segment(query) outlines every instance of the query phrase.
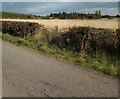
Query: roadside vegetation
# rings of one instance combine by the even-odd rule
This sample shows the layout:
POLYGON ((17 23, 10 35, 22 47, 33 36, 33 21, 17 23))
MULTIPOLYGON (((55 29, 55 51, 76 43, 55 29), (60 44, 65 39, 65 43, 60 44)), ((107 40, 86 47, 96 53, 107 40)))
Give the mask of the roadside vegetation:
MULTIPOLYGON (((58 30, 58 28, 55 28, 48 30, 43 26, 39 34, 37 34, 30 36, 23 36, 16 34, 18 35, 12 35, 8 32, 4 33, 1 34, 2 39, 10 42, 17 45, 18 46, 26 46, 30 48, 34 49, 48 55, 51 55, 59 58, 64 59, 73 64, 75 64, 83 67, 92 69, 98 71, 100 71, 106 74, 112 75, 118 77, 120 68, 119 63, 120 65, 120 61, 119 54, 120 54, 114 45, 114 40, 115 36, 113 35, 114 33, 114 31, 105 29, 99 29, 87 27, 75 27, 69 28, 69 30, 65 32, 61 32, 61 34, 58 30), (88 32, 91 33, 91 34, 93 38, 92 39, 90 35, 88 35, 88 32), (102 37, 107 31, 107 33, 101 40, 101 35, 102 37), (108 38, 105 37, 109 36, 108 37, 108 38), (95 32, 96 30, 96 34, 95 32), (111 47, 111 51, 110 49, 111 47)), ((118 42, 117 44, 118 48, 120 45, 118 42)))

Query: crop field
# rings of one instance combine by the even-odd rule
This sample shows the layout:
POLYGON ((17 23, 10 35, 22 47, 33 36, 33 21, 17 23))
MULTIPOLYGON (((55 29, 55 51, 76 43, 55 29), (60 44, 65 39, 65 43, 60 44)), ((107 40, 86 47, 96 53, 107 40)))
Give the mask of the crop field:
POLYGON ((94 20, 96 19, 92 20, 85 20, 73 19, 71 20, 67 19, 63 20, 57 19, 48 19, 50 20, 44 19, 40 19, 42 20, 36 19, 1 19, 4 21, 16 21, 31 22, 35 22, 41 24, 42 24, 47 28, 52 28, 56 26, 58 26, 59 29, 63 29, 68 28, 74 26, 88 26, 98 28, 105 28, 114 29, 114 30, 118 29, 118 19, 98 19, 94 20))

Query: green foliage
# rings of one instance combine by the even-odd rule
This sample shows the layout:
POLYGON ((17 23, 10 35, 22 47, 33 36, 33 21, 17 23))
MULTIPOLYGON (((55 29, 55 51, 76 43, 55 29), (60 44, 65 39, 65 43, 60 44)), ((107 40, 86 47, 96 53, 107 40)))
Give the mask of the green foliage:
POLYGON ((50 17, 54 18, 63 19, 100 19, 101 18, 101 14, 88 14, 90 13, 86 14, 74 12, 72 13, 61 12, 63 13, 60 12, 58 13, 54 13, 50 14, 50 17))
POLYGON ((120 16, 119 15, 113 16, 107 15, 103 15, 102 18, 112 19, 116 18, 120 18, 120 16))

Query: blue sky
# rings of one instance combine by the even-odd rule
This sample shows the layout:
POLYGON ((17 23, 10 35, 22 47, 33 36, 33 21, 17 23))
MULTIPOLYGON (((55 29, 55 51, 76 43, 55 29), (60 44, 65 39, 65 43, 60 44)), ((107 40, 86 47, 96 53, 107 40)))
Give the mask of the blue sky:
POLYGON ((89 13, 93 13, 97 10, 101 10, 103 15, 104 14, 114 15, 118 14, 118 3, 116 2, 3 2, 2 5, 2 10, 5 11, 11 12, 24 13, 28 14, 43 15, 49 15, 50 13, 63 12, 63 11, 68 12, 72 12, 89 13))

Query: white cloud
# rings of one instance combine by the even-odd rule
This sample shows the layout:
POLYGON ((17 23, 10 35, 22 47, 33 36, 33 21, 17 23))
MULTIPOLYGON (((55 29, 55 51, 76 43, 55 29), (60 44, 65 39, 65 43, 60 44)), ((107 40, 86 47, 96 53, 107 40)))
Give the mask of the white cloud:
POLYGON ((107 14, 110 15, 114 15, 118 14, 118 9, 116 8, 93 8, 89 9, 84 9, 83 12, 86 12, 93 13, 97 10, 101 10, 103 15, 107 14))
POLYGON ((44 6, 36 7, 30 7, 23 9, 26 10, 28 12, 38 12, 42 10, 45 10, 43 11, 50 9, 54 9, 55 7, 56 6, 49 5, 48 6, 44 6))

